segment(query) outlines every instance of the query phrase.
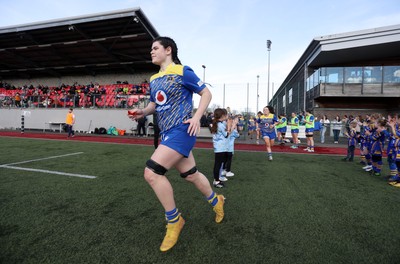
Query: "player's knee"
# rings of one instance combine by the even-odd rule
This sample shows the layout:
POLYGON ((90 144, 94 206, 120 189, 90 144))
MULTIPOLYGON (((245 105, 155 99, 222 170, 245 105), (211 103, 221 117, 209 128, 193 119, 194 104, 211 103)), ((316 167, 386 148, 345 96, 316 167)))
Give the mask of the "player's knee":
POLYGON ((163 176, 164 176, 167 171, 168 171, 165 167, 150 159, 146 162, 146 168, 144 172, 144 176, 147 182, 151 183, 154 179, 154 177, 163 176))
POLYGON ((180 174, 180 175, 182 178, 186 178, 194 174, 198 171, 195 165, 194 167, 186 172, 180 174))

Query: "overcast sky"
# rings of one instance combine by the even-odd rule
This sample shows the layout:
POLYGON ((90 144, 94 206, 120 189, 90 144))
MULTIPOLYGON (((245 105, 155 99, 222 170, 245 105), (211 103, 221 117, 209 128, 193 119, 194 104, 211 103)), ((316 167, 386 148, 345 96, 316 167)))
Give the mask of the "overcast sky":
POLYGON ((204 72, 202 66, 206 64, 205 75, 206 81, 214 86, 212 104, 229 106, 241 110, 247 107, 247 83, 249 83, 249 106, 253 112, 256 108, 256 100, 257 75, 259 75, 259 108, 267 104, 268 53, 266 46, 266 39, 272 40, 272 48, 270 54, 270 98, 272 98, 272 85, 276 91, 314 37, 400 24, 400 0, 296 0, 143 0, 69 0, 65 1, 47 0, 0 0, 1 13, 0 18, 0 28, 14 25, 122 9, 140 7, 160 35, 171 36, 177 43, 182 63, 192 67, 202 80, 204 72), (225 98, 223 94, 223 84, 225 84, 225 98))

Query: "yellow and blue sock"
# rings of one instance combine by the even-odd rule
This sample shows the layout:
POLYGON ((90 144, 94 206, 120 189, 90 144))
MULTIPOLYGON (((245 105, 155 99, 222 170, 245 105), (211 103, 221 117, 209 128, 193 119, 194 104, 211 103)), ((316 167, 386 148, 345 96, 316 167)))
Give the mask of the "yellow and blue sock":
POLYGON ((170 211, 166 211, 165 214, 166 219, 168 223, 176 223, 179 219, 180 214, 177 208, 174 208, 174 209, 170 211))
POLYGON ((214 192, 212 192, 212 193, 207 199, 208 202, 214 207, 218 202, 218 198, 216 193, 214 192))

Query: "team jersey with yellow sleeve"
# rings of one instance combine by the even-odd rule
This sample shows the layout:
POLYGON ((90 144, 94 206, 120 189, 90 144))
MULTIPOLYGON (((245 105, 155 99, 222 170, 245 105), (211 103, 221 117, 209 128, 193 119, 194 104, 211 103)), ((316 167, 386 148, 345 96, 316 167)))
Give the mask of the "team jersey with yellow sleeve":
POLYGON ((170 64, 165 70, 153 75, 150 80, 150 101, 156 103, 156 110, 158 118, 158 123, 161 133, 169 130, 174 127, 181 125, 184 121, 192 117, 193 104, 192 101, 193 93, 200 93, 206 86, 196 75, 190 67, 181 65, 170 64))

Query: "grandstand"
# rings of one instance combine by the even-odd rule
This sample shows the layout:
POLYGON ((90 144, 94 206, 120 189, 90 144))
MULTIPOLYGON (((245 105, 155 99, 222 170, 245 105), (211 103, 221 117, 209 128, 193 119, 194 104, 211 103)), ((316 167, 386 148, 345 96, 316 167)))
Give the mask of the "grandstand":
POLYGON ((2 118, 0 128, 19 129, 21 114, 26 114, 25 128, 42 129, 45 123, 60 123, 64 118, 66 107, 78 107, 76 129, 82 131, 89 131, 98 126, 113 126, 128 130, 132 129, 132 123, 126 116, 126 109, 135 106, 146 106, 149 94, 147 80, 159 68, 151 63, 150 52, 151 42, 159 35, 140 8, 134 8, 40 22, 0 28, 0 111, 2 118), (21 103, 15 100, 17 92, 21 98, 21 103), (87 129, 90 123, 92 128, 87 129), (105 119, 110 115, 111 119, 105 119))

